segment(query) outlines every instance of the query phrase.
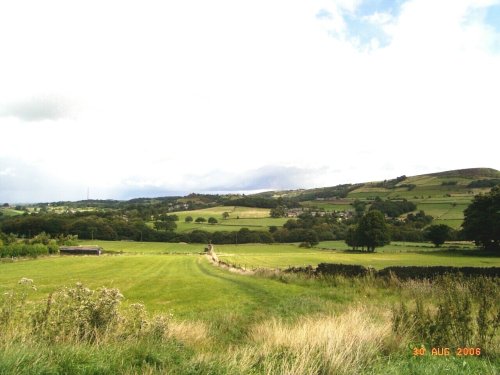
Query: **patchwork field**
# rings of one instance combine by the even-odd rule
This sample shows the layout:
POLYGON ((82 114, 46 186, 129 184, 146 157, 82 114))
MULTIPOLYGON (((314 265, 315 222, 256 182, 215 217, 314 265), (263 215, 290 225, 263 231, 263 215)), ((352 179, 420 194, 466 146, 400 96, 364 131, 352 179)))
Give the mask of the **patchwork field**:
POLYGON ((269 226, 281 226, 286 222, 287 218, 273 218, 269 217, 269 209, 254 208, 233 206, 218 206, 211 208, 199 210, 172 212, 179 217, 179 221, 176 222, 177 226, 176 232, 189 232, 193 230, 202 230, 210 232, 221 231, 237 231, 243 228, 248 228, 254 230, 268 230, 269 226), (218 224, 198 223, 192 222, 186 224, 185 217, 190 216, 195 220, 199 217, 204 217, 207 221, 211 216, 218 220, 218 224), (228 213, 229 217, 225 220, 223 216, 224 211, 228 213))

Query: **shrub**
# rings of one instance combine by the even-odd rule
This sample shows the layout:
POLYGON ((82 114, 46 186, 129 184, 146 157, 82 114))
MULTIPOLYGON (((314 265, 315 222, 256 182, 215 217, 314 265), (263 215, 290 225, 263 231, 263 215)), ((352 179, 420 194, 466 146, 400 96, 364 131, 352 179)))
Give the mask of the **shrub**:
POLYGON ((33 318, 33 332, 38 336, 52 342, 95 342, 110 329, 114 328, 119 322, 118 306, 123 297, 118 289, 100 288, 94 291, 78 282, 74 288, 64 288, 49 295, 46 306, 36 311, 33 318))
POLYGON ((431 306, 425 304, 420 297, 416 299, 415 307, 411 310, 402 302, 399 308, 393 308, 392 324, 394 333, 408 333, 414 341, 423 342, 430 347, 480 347, 483 352, 493 354, 498 348, 493 342, 500 323, 500 307, 495 303, 500 297, 500 290, 499 285, 490 279, 482 277, 464 280, 455 276, 446 276, 436 280, 435 288, 439 290, 437 304, 437 309, 431 310, 431 306))
POLYGON ((47 255, 50 253, 54 253, 59 251, 57 245, 52 244, 48 246, 39 243, 33 244, 15 243, 14 243, 0 247, 0 258, 11 257, 30 257, 35 258, 41 255, 47 255))

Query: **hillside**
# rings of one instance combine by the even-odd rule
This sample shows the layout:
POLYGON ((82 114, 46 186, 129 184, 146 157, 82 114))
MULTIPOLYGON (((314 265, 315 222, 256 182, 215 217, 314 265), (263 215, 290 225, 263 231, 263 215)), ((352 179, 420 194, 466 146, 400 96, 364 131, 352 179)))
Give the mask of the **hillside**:
POLYGON ((266 228, 270 225, 282 225, 282 220, 270 219, 268 215, 269 209, 281 204, 293 209, 308 208, 313 210, 336 211, 353 211, 352 203, 356 200, 364 201, 369 205, 376 199, 407 200, 417 204, 417 211, 422 210, 434 217, 434 223, 443 223, 458 229, 463 221, 463 211, 476 194, 487 192, 494 186, 500 184, 500 171, 489 168, 471 168, 431 173, 413 176, 401 176, 386 180, 352 184, 347 183, 329 187, 264 192, 256 194, 243 195, 239 194, 214 195, 193 193, 183 197, 135 198, 127 201, 109 200, 90 200, 86 201, 42 203, 16 207, 15 211, 12 206, 0 206, 0 217, 5 218, 25 213, 41 212, 64 213, 91 212, 102 215, 112 212, 119 213, 128 218, 137 218, 151 222, 152 218, 167 212, 178 212, 181 219, 178 231, 183 232, 201 229, 210 231, 219 230, 238 230, 243 227, 266 228), (220 222, 216 226, 183 223, 183 219, 188 215, 213 216, 220 222), (257 208, 259 215, 251 215, 241 212, 235 212, 235 207, 257 208), (221 212, 232 212, 229 220, 222 220, 221 212), (192 210, 208 210, 194 212, 192 210))
POLYGON ((446 224, 454 228, 459 228, 463 219, 463 211, 469 204, 475 195, 489 191, 494 186, 500 184, 500 171, 489 168, 471 168, 439 172, 413 176, 400 176, 389 180, 368 182, 357 184, 347 184, 324 188, 285 192, 275 192, 275 196, 291 196, 300 201, 302 206, 329 211, 334 210, 352 210, 351 202, 358 199, 369 203, 378 197, 384 199, 406 199, 417 204, 417 210, 423 210, 434 217, 434 224, 446 224))

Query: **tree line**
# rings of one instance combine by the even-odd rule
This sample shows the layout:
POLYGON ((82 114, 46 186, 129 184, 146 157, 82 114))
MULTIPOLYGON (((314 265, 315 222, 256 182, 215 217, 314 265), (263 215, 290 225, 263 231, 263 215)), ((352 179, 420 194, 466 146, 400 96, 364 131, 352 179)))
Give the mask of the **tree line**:
MULTIPOLYGON (((55 237, 60 236, 74 235, 81 239, 121 240, 204 243, 210 241, 214 243, 240 243, 259 242, 263 243, 282 242, 300 242, 311 245, 327 240, 346 240, 349 245, 356 249, 364 249, 371 251, 391 240, 402 241, 420 241, 431 240, 437 247, 446 240, 456 239, 473 240, 481 247, 492 250, 500 250, 500 187, 496 186, 487 194, 477 195, 464 213, 464 220, 461 232, 442 225, 432 225, 432 217, 422 211, 408 214, 405 219, 390 216, 414 208, 413 203, 405 201, 389 201, 375 200, 367 213, 365 202, 357 201, 353 203, 355 214, 351 219, 342 220, 334 213, 303 213, 296 219, 290 219, 281 227, 272 226, 265 230, 256 231, 244 228, 237 232, 219 231, 211 233, 199 229, 189 233, 175 233, 178 217, 174 214, 159 213, 155 216, 150 216, 148 220, 155 219, 153 227, 148 226, 145 221, 134 216, 129 217, 120 211, 97 211, 56 214, 51 212, 0 218, 0 232, 12 233, 21 238, 30 239, 42 233, 55 237)), ((216 224, 216 218, 209 223, 216 224)), ((280 204, 284 201, 275 200, 280 204)))

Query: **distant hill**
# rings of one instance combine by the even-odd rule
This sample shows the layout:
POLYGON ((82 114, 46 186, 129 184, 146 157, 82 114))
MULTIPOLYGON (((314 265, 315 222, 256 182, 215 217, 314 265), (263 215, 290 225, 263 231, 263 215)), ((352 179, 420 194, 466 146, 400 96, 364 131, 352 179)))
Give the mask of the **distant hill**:
MULTIPOLYGON (((39 203, 29 206, 41 208, 52 206, 68 209, 79 209, 87 207, 102 209, 139 209, 145 212, 150 211, 197 209, 222 205, 238 205, 250 207, 260 207, 271 208, 279 204, 284 204, 290 207, 294 207, 305 202, 334 201, 339 205, 346 204, 355 199, 372 200, 376 197, 390 199, 427 200, 446 199, 450 198, 458 202, 470 202, 475 194, 488 191, 492 187, 500 184, 500 171, 490 168, 471 168, 431 173, 413 176, 398 176, 388 180, 367 182, 354 184, 346 183, 334 186, 317 188, 275 191, 268 191, 249 195, 235 194, 216 195, 208 194, 197 194, 193 193, 183 197, 173 197, 136 198, 125 201, 111 200, 89 200, 70 202, 39 203), (281 198, 281 203, 276 202, 277 198, 281 198)), ((6 216, 19 214, 23 211, 14 212, 6 209, 0 209, 0 214, 6 216)))
POLYGON ((500 171, 489 168, 470 168, 432 173, 413 176, 399 176, 389 180, 368 182, 356 184, 344 184, 331 187, 267 192, 256 194, 265 197, 283 197, 292 198, 300 201, 341 199, 346 198, 372 199, 376 197, 398 199, 396 198, 417 199, 456 196, 462 196, 470 199, 479 192, 488 190, 493 186, 500 184, 500 171))
POLYGON ((475 179, 494 178, 500 178, 500 171, 490 168, 469 168, 467 169, 463 169, 447 171, 428 174, 429 175, 439 177, 459 177, 475 179))
MULTIPOLYGON (((45 213, 89 215, 105 217, 119 213, 120 217, 134 218, 149 221, 156 216, 175 212, 179 214, 184 211, 215 209, 221 212, 229 211, 234 213, 235 206, 251 208, 270 209, 283 205, 297 212, 304 208, 314 211, 354 211, 354 200, 361 200, 368 208, 377 200, 407 200, 416 207, 415 212, 423 211, 434 218, 434 224, 446 224, 458 230, 464 218, 463 212, 469 205, 475 195, 487 192, 493 187, 500 184, 500 172, 490 168, 471 168, 410 176, 396 176, 392 179, 353 184, 348 183, 329 187, 264 192, 256 194, 190 194, 183 197, 176 196, 148 198, 136 198, 125 201, 113 200, 90 200, 71 202, 40 203, 15 207, 5 206, 0 207, 0 221, 6 220, 10 217, 30 213, 45 213)), ((240 220, 234 228, 240 228, 244 221, 240 220)))

